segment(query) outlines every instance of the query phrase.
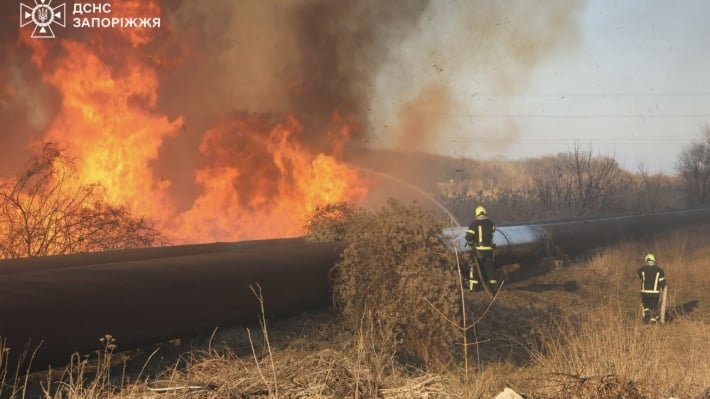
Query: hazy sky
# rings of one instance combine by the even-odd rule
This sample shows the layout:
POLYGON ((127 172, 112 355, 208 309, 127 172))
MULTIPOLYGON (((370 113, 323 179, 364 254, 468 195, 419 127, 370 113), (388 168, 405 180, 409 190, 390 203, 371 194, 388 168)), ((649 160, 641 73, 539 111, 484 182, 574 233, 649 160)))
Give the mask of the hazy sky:
POLYGON ((651 170, 673 171, 675 160, 683 145, 700 137, 700 129, 710 121, 710 22, 710 2, 703 0, 670 1, 660 0, 641 0, 629 1, 595 0, 588 3, 582 18, 583 42, 573 53, 547 63, 535 76, 529 89, 517 102, 515 114, 530 115, 521 118, 522 138, 511 150, 510 155, 565 150, 573 140, 592 145, 596 150, 613 154, 625 168, 634 169, 642 162, 651 170))
MULTIPOLYGON (((500 85, 490 85, 485 78, 476 78, 482 60, 453 71, 449 77, 452 100, 461 104, 454 113, 457 121, 437 138, 438 151, 449 155, 481 157, 495 156, 508 158, 535 157, 569 150, 576 142, 598 153, 614 155, 622 167, 634 171, 642 162, 647 170, 675 173, 674 163, 683 145, 701 137, 700 129, 710 121, 710 0, 669 1, 665 0, 588 0, 576 13, 576 38, 540 60, 513 90, 500 90, 500 85), (501 142, 506 129, 516 131, 501 142), (496 145, 484 145, 486 141, 496 142, 496 145)), ((497 17, 501 23, 524 24, 527 17, 518 15, 506 16, 507 10, 497 17)), ((457 25, 461 16, 448 9, 448 17, 442 17, 443 24, 457 25)), ((491 62, 506 63, 504 56, 491 62)))
POLYGON ((710 2, 703 0, 690 0, 675 2, 660 0, 644 0, 626 1, 597 0, 589 2, 582 16, 583 40, 577 51, 546 63, 535 75, 526 94, 516 101, 516 114, 527 115, 521 118, 522 139, 503 155, 512 156, 567 150, 575 140, 583 144, 591 144, 596 151, 613 154, 625 168, 636 169, 641 162, 650 170, 673 171, 675 160, 683 145, 699 137, 701 127, 710 121, 710 24, 707 19, 710 14, 710 2))

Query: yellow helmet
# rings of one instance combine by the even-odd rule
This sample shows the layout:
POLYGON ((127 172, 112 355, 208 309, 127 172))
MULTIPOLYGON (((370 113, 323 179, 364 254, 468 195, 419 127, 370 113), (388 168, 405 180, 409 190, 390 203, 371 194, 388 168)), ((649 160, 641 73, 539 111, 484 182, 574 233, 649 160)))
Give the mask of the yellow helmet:
POLYGON ((475 216, 485 215, 487 214, 486 209, 482 206, 477 206, 475 210, 475 216))
POLYGON ((645 257, 644 259, 646 263, 651 263, 655 264, 656 260, 656 258, 652 253, 648 253, 645 257))

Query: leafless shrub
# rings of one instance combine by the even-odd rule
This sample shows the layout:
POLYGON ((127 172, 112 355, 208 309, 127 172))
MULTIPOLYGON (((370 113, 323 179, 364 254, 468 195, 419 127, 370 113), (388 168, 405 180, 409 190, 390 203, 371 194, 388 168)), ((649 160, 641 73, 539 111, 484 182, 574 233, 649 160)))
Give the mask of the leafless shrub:
POLYGON ((661 173, 652 174, 641 164, 638 169, 638 173, 633 177, 632 186, 633 192, 630 207, 633 212, 638 213, 648 213, 657 211, 666 208, 670 205, 667 197, 669 193, 673 192, 671 178, 661 173))
POLYGON ((391 200, 378 212, 360 210, 349 212, 343 238, 348 242, 342 258, 334 270, 334 301, 341 314, 346 327, 367 341, 364 345, 369 348, 366 361, 380 368, 380 375, 384 375, 393 369, 393 359, 410 360, 429 366, 443 365, 453 359, 456 333, 453 329, 441 326, 440 312, 454 320, 459 318, 457 272, 452 257, 437 237, 443 227, 435 222, 431 214, 415 205, 405 206, 391 200))
POLYGON ((78 185, 71 179, 75 168, 73 160, 65 156, 55 144, 47 143, 41 152, 33 157, 24 171, 15 178, 0 186, 0 258, 14 258, 152 246, 161 242, 161 235, 146 218, 133 218, 128 209, 107 204, 102 198, 102 188, 98 185, 78 185))
POLYGON ((684 182, 684 187, 688 201, 692 204, 706 204, 710 203, 710 124, 702 128, 703 140, 693 142, 687 146, 685 146, 679 155, 676 164, 676 168, 684 182))
POLYGON ((621 189, 627 182, 627 177, 614 158, 610 156, 598 156, 576 144, 570 152, 543 159, 531 171, 532 186, 538 200, 543 209, 558 210, 572 216, 588 216, 615 209, 619 207, 619 200, 618 195, 621 189))

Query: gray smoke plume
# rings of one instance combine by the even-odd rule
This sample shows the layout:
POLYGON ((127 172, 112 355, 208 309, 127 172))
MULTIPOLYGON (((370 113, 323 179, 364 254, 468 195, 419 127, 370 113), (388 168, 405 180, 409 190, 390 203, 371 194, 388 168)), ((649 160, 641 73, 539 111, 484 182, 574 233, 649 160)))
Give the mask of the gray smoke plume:
MULTIPOLYGON (((476 113, 461 94, 462 86, 510 96, 523 92, 533 72, 542 63, 579 42, 579 16, 584 7, 584 0, 552 0, 542 3, 525 0, 379 0, 348 1, 316 0, 269 1, 265 0, 180 0, 161 2, 165 26, 151 43, 135 49, 119 42, 95 45, 100 57, 119 72, 123 53, 152 63, 161 78, 156 112, 172 119, 182 116, 186 122, 181 132, 163 143, 159 160, 154 163, 154 174, 171 180, 180 198, 193 192, 193 171, 206 163, 197 150, 206 131, 232 116, 253 114, 265 127, 280 122, 291 113, 305 126, 298 140, 317 152, 327 145, 326 131, 334 112, 358 120, 360 128, 350 144, 350 160, 358 160, 358 149, 376 147, 434 153, 440 146, 442 138, 458 131, 478 148, 503 147, 518 137, 515 121, 503 120, 481 129, 482 124, 466 115, 476 113)), ((15 146, 29 140, 50 120, 61 93, 47 93, 39 71, 26 68, 30 52, 18 44, 17 3, 12 1, 1 4, 0 46, 10 54, 0 64, 2 86, 15 89, 0 93, 0 122, 13 129, 0 132, 4 144, 15 146), (22 88, 38 95, 22 94, 22 88)), ((92 40, 91 36, 111 33, 79 32, 64 29, 64 37, 80 41, 92 40)), ((397 166, 383 163, 367 166, 397 174, 397 166)), ((421 175, 408 166, 408 175, 421 175)))
POLYGON ((186 0, 168 10, 177 35, 188 43, 192 53, 190 62, 169 73, 170 78, 163 86, 162 103, 189 120, 212 119, 234 110, 281 115, 291 112, 305 125, 306 144, 319 145, 334 112, 359 117, 365 122, 374 89, 375 79, 383 65, 392 62, 391 51, 418 27, 420 18, 428 8, 428 0, 360 1, 337 2, 326 0, 277 2, 253 0, 235 2, 230 0, 212 1, 186 0))
MULTIPOLYGON (((516 122, 508 119, 492 120, 477 120, 475 115, 486 111, 472 108, 469 99, 479 93, 486 93, 497 97, 499 113, 506 113, 515 96, 524 92, 534 71, 545 62, 572 49, 580 40, 579 17, 584 8, 585 0, 553 0, 542 3, 523 0, 453 0, 433 2, 421 21, 421 28, 398 47, 397 63, 389 63, 381 69, 371 109, 370 119, 376 141, 385 147, 407 149, 414 151, 440 151, 442 146, 440 142, 442 132, 448 137, 456 135, 466 138, 464 142, 481 151, 493 148, 502 149, 519 137, 516 122)), ((463 154, 467 150, 459 145, 463 154)))

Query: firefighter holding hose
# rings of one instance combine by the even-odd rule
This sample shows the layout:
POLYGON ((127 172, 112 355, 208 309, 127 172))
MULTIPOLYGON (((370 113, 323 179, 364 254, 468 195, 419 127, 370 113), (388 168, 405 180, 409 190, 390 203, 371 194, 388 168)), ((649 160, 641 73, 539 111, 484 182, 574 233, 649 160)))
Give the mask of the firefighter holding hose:
POLYGON ((493 237, 495 230, 495 225, 493 221, 489 219, 485 208, 479 205, 475 209, 475 218, 467 230, 466 237, 467 245, 472 248, 471 253, 472 261, 478 263, 482 276, 478 276, 475 270, 475 265, 468 270, 469 289, 472 291, 479 287, 479 278, 488 283, 491 288, 497 287, 498 282, 494 268, 494 250, 493 237))
POLYGON ((663 291, 666 287, 666 281, 664 272, 662 268, 658 266, 655 255, 649 252, 644 259, 645 264, 636 271, 641 281, 641 297, 643 313, 643 319, 644 323, 653 322, 664 321, 664 315, 660 313, 665 310, 658 311, 663 299, 662 295, 663 291))

